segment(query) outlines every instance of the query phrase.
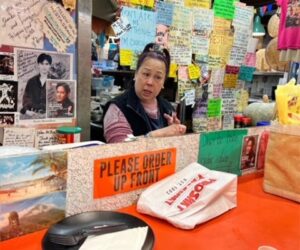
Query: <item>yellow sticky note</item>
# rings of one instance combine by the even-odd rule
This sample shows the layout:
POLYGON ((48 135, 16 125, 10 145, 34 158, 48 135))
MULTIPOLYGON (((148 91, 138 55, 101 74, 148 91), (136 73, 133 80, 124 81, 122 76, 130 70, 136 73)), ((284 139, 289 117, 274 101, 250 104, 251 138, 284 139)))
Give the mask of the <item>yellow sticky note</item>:
POLYGON ((120 65, 125 66, 130 66, 133 58, 133 51, 131 50, 124 49, 120 49, 120 65))
POLYGON ((178 65, 174 63, 172 63, 170 64, 169 77, 172 78, 176 78, 177 77, 177 73, 178 65))
POLYGON ((130 0, 129 2, 135 5, 139 5, 146 6, 152 8, 154 7, 154 0, 130 0))
POLYGON ((201 74, 200 69, 197 65, 192 64, 188 66, 188 71, 190 80, 191 79, 196 79, 200 78, 201 74))

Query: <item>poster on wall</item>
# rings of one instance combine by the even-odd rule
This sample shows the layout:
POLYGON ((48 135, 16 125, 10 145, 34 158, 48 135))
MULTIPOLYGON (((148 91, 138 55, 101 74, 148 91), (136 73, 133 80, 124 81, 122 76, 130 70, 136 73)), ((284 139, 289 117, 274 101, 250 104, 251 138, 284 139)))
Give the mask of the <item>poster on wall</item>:
MULTIPOLYGON (((73 73, 73 55, 68 53, 58 53, 50 51, 44 51, 25 49, 17 49, 15 51, 18 81, 19 88, 18 91, 18 110, 20 113, 20 123, 25 121, 36 122, 42 122, 42 119, 46 119, 46 81, 49 79, 64 80, 71 80, 73 73)), ((46 120, 43 122, 48 122, 50 122, 46 120)))

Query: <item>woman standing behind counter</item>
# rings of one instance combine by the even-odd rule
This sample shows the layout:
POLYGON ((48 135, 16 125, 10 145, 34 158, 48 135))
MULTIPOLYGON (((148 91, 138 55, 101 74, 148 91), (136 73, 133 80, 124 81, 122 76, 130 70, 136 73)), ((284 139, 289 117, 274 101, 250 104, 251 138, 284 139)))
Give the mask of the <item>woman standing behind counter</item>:
POLYGON ((123 142, 130 133, 135 136, 139 136, 143 135, 151 137, 160 137, 186 134, 186 126, 181 124, 171 104, 166 100, 159 96, 169 72, 170 60, 170 56, 167 50, 159 47, 160 46, 151 42, 144 49, 138 60, 134 80, 134 86, 121 95, 110 101, 106 106, 104 113, 104 137, 108 143, 119 142, 123 142))

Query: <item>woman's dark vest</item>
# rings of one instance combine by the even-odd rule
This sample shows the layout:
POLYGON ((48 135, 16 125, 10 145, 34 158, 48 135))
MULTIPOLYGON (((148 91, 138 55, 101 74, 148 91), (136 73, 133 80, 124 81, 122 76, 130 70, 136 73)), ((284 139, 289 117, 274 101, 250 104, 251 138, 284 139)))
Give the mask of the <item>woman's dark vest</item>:
MULTIPOLYGON (((113 99, 105 105, 103 117, 104 117, 108 108, 111 103, 113 103, 118 106, 118 107, 122 112, 126 118, 130 125, 134 136, 144 135, 151 131, 152 131, 151 125, 149 119, 150 119, 147 115, 138 97, 135 92, 134 87, 132 87, 125 92, 121 95, 113 99)), ((171 104, 166 100, 159 96, 157 98, 159 111, 161 116, 165 113, 171 115, 173 110, 174 110, 171 104)), ((168 125, 167 121, 163 116, 163 127, 169 126, 168 125)))

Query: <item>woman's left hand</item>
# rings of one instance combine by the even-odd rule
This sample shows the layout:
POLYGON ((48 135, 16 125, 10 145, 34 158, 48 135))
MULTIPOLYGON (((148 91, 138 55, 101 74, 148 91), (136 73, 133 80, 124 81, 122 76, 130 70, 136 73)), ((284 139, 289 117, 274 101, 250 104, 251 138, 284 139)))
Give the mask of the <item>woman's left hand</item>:
POLYGON ((179 119, 177 117, 175 112, 172 112, 172 115, 169 115, 165 113, 164 116, 164 117, 167 121, 169 126, 170 125, 175 124, 179 124, 181 123, 179 119))

